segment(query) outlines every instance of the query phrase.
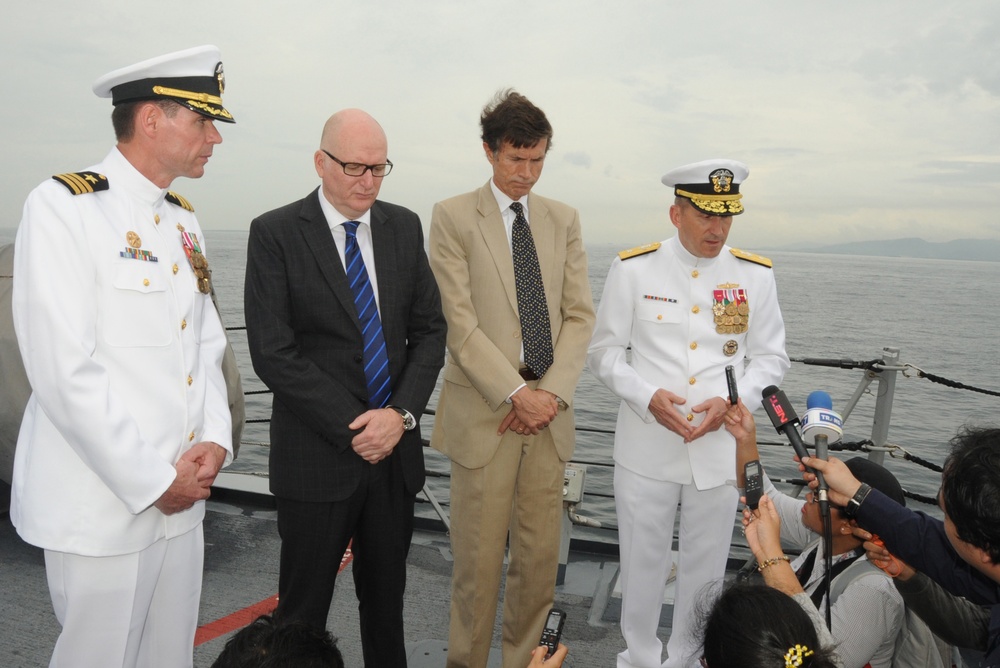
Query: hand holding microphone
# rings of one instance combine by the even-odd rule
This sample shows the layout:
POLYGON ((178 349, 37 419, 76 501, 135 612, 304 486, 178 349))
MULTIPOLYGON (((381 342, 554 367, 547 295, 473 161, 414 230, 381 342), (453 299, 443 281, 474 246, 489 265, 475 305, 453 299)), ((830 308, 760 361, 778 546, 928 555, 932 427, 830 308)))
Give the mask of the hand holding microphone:
MULTIPOLYGON (((802 421, 802 433, 807 441, 811 438, 814 444, 817 458, 826 461, 828 457, 827 444, 839 442, 843 436, 842 420, 841 416, 832 410, 832 400, 829 394, 823 391, 814 391, 807 397, 807 408, 802 421)), ((828 507, 828 486, 823 475, 817 472, 818 492, 817 496, 824 514, 828 507)))
MULTIPOLYGON (((818 459, 823 461, 819 468, 825 468, 827 463, 827 446, 831 436, 839 440, 838 428, 842 435, 842 421, 832 410, 832 402, 826 392, 813 392, 809 398, 806 420, 803 426, 803 434, 812 434, 818 459)), ((773 385, 763 390, 763 405, 778 432, 786 435, 804 467, 808 453, 796 427, 799 420, 783 392, 773 385)), ((824 476, 815 468, 806 466, 806 471, 813 473, 817 479, 819 505, 823 523, 824 548, 823 554, 827 576, 832 572, 832 527, 828 489, 824 476)), ((825 607, 827 626, 831 624, 830 594, 831 578, 825 577, 822 584, 827 603, 825 607)))

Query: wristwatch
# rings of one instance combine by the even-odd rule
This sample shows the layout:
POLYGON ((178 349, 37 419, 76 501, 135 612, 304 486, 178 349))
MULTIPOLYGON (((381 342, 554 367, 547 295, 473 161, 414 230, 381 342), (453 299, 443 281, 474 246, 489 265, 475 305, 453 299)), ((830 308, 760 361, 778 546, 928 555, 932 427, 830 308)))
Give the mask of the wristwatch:
POLYGON ((870 485, 863 482, 855 494, 848 502, 844 510, 844 515, 851 520, 855 518, 860 507, 872 489, 870 485))
POLYGON ((410 412, 400 407, 390 405, 386 407, 397 412, 402 418, 404 431, 410 431, 414 429, 416 425, 416 420, 410 412))

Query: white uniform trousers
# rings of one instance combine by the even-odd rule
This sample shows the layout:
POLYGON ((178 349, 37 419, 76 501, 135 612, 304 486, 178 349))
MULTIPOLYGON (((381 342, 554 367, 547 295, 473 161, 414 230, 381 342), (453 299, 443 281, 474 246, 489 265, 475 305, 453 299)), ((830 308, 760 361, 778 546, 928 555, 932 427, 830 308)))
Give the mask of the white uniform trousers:
POLYGON ((201 524, 194 529, 176 538, 161 539, 140 552, 110 557, 90 557, 46 550, 45 557, 47 579, 56 617, 62 628, 49 664, 50 668, 160 668, 179 668, 193 666, 193 647, 198 618, 204 556, 204 539, 201 524))
POLYGON ((709 583, 720 581, 724 576, 738 500, 737 488, 727 485, 700 491, 692 484, 685 485, 647 478, 616 464, 614 476, 614 488, 620 540, 622 601, 621 630, 628 649, 618 655, 617 668, 676 668, 699 665, 697 638, 693 636, 697 603, 709 583), (662 644, 657 637, 657 629, 666 583, 672 564, 673 527, 679 502, 681 509, 672 629, 668 645, 668 660, 661 664, 662 644))

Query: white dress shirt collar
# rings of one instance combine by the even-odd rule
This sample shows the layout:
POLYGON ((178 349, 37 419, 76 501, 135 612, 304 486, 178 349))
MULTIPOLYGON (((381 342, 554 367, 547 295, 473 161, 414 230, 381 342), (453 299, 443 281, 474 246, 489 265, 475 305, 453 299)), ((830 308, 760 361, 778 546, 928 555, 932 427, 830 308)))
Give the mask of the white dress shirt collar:
POLYGON ((335 243, 342 266, 346 266, 346 230, 342 223, 352 220, 359 222, 356 235, 358 246, 376 298, 376 304, 380 305, 380 297, 378 287, 378 280, 375 262, 373 238, 371 228, 371 213, 370 209, 357 218, 347 218, 330 203, 323 194, 322 188, 317 188, 317 194, 320 204, 335 243))
MULTIPOLYGON (((491 177, 490 182, 491 188, 500 210, 501 215, 504 225, 508 244, 511 244, 512 228, 516 215, 509 207, 515 201, 499 189, 491 177)), ((521 203, 524 216, 530 227, 530 222, 528 202, 528 194, 516 201, 521 203)))
POLYGON ((348 218, 341 213, 328 201, 320 187, 316 190, 320 205, 331 231, 335 229, 343 223, 352 220, 356 221, 370 229, 370 225, 371 213, 370 209, 357 218, 348 218))

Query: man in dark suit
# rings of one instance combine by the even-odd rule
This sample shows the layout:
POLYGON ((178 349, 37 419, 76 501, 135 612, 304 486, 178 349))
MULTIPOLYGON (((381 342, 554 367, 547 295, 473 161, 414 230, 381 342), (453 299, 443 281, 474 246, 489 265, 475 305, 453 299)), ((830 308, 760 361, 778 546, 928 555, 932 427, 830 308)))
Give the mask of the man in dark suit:
POLYGON ((359 109, 335 113, 326 123, 314 161, 323 185, 301 200, 257 217, 250 226, 245 290, 245 311, 250 353, 256 373, 274 393, 271 424, 270 489, 277 499, 278 528, 282 541, 277 615, 325 628, 338 569, 352 537, 353 571, 359 603, 364 660, 367 666, 406 666, 401 613, 407 558, 412 532, 414 499, 424 482, 423 453, 417 422, 434 387, 444 356, 445 325, 438 290, 425 255, 422 229, 417 215, 404 208, 376 200, 383 177, 391 171, 385 134, 375 119, 359 109))

